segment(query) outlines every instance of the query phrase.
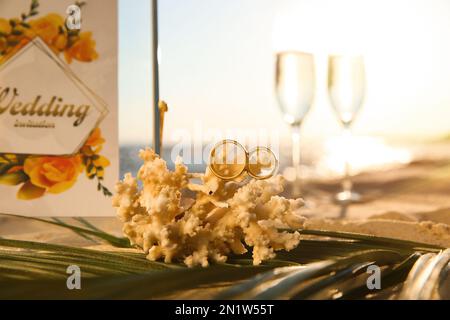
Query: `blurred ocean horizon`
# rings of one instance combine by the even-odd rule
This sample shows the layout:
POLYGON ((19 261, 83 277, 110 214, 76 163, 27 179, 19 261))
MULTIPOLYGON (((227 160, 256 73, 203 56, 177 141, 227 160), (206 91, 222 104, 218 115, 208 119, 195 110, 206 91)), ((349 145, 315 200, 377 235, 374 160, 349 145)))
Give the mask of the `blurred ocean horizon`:
MULTIPOLYGON (((302 148, 302 177, 317 179, 326 179, 340 176, 344 166, 343 162, 348 155, 354 174, 374 170, 385 169, 405 165, 416 160, 433 159, 433 160, 450 158, 450 135, 436 140, 421 140, 413 141, 409 139, 401 139, 396 141, 388 140, 379 137, 365 136, 355 136, 350 143, 343 141, 338 137, 332 137, 326 141, 312 143, 303 143, 302 148)), ((130 172, 135 176, 142 163, 138 151, 152 145, 141 143, 134 144, 120 144, 120 179, 125 173, 130 172)), ((279 172, 283 173, 285 169, 291 165, 290 144, 286 143, 281 145, 279 152, 275 152, 278 156, 280 165, 279 172)), ((169 169, 174 169, 174 164, 172 160, 173 145, 167 145, 163 150, 163 158, 167 163, 169 169)), ((189 160, 185 162, 190 172, 205 172, 207 159, 203 159, 203 164, 189 164, 189 160)))
MULTIPOLYGON (((142 161, 139 157, 139 151, 147 147, 151 147, 151 145, 139 144, 128 144, 124 145, 120 145, 120 178, 122 179, 125 173, 130 172, 134 175, 136 174, 142 164, 142 161)), ((174 169, 174 163, 170 159, 170 155, 172 148, 171 146, 169 147, 163 148, 163 157, 167 162, 169 169, 174 169)), ((200 165, 191 165, 187 164, 189 171, 194 172, 204 172, 207 164, 204 163, 200 165)))

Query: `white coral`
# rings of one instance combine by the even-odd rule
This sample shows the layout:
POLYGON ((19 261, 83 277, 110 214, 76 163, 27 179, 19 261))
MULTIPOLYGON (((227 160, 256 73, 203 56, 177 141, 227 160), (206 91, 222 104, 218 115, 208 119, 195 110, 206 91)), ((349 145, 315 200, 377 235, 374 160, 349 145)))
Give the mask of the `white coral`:
POLYGON ((117 209, 118 215, 124 223, 123 231, 133 244, 140 246, 146 253, 149 260, 164 259, 165 262, 182 261, 189 266, 208 266, 210 261, 225 262, 229 254, 244 254, 248 247, 253 247, 253 263, 256 265, 267 259, 274 258, 277 250, 290 250, 296 247, 300 240, 300 233, 294 232, 278 231, 283 228, 299 228, 303 226, 304 219, 299 212, 304 203, 301 199, 291 200, 278 196, 283 190, 283 179, 280 175, 267 180, 252 180, 245 184, 241 181, 224 181, 214 176, 208 169, 204 175, 189 174, 186 167, 178 160, 174 171, 169 171, 164 160, 160 159, 151 149, 146 149, 139 154, 144 163, 138 173, 138 179, 142 181, 143 188, 138 188, 137 180, 127 173, 124 180, 117 183, 113 204, 117 209), (182 192, 187 189, 195 192, 195 199, 190 199, 182 196, 182 192), (189 183, 189 178, 201 178, 202 184, 198 185, 189 183))

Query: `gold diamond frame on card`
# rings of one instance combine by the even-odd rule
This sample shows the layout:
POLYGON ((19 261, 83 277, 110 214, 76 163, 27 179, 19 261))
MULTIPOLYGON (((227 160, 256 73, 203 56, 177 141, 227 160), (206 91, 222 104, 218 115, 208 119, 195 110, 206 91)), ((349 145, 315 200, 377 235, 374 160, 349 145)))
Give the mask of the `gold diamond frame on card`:
POLYGON ((53 95, 63 97, 67 94, 81 104, 88 104, 93 107, 87 116, 88 120, 85 126, 71 128, 68 124, 71 120, 52 118, 56 127, 52 130, 45 128, 19 128, 11 127, 18 117, 24 121, 29 121, 32 116, 10 116, 7 112, 0 116, 0 135, 8 138, 0 140, 0 153, 60 155, 73 154, 79 151, 93 129, 98 126, 108 113, 108 107, 105 101, 86 85, 65 62, 56 55, 44 42, 40 37, 35 37, 0 66, 0 87, 7 87, 11 78, 12 87, 17 87, 22 78, 25 83, 19 92, 24 92, 25 97, 32 91, 37 95, 40 91, 47 92, 53 88, 58 91, 53 95), (42 62, 42 66, 32 63, 36 60, 42 62), (51 78, 49 82, 44 82, 46 78, 51 78), (43 71, 44 65, 47 69, 43 71), (14 71, 20 73, 15 75, 14 71))

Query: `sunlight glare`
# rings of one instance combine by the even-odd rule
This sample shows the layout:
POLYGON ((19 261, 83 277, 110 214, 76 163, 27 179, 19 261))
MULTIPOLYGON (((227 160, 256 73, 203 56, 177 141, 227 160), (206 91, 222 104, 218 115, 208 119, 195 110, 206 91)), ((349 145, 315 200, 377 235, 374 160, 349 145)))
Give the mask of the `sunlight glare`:
POLYGON ((389 146, 380 138, 364 136, 342 136, 328 139, 325 144, 325 150, 323 159, 318 166, 331 175, 342 175, 344 171, 345 163, 347 156, 351 166, 353 174, 359 173, 363 171, 378 169, 384 169, 389 167, 408 164, 412 159, 411 153, 406 149, 389 146))

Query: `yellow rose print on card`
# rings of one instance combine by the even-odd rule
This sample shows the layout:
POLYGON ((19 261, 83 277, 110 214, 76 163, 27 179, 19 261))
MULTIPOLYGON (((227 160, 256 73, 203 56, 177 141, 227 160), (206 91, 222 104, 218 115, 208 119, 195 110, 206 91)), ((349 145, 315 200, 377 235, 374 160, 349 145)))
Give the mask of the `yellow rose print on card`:
MULTIPOLYGON (((81 32, 81 30, 69 30, 66 26, 64 17, 56 13, 50 13, 42 17, 32 19, 39 14, 39 4, 38 0, 32 0, 28 13, 23 13, 20 18, 12 18, 10 19, 0 18, 0 64, 6 60, 31 41, 34 37, 38 36, 57 54, 63 53, 66 62, 70 64, 74 59, 83 62, 90 62, 98 58, 99 56, 96 50, 96 43, 91 32, 81 32)), ((77 3, 78 6, 83 7, 85 3, 77 3)))
POLYGON ((97 180, 97 188, 106 196, 111 196, 111 192, 102 184, 105 169, 110 163, 108 159, 99 154, 105 141, 102 137, 100 129, 96 127, 78 154, 67 156, 45 156, 0 154, 0 184, 15 186, 20 185, 17 195, 17 199, 28 200, 36 199, 43 196, 47 193, 52 194, 56 194, 61 193, 71 188, 76 182, 80 174, 84 171, 88 179, 97 180))

